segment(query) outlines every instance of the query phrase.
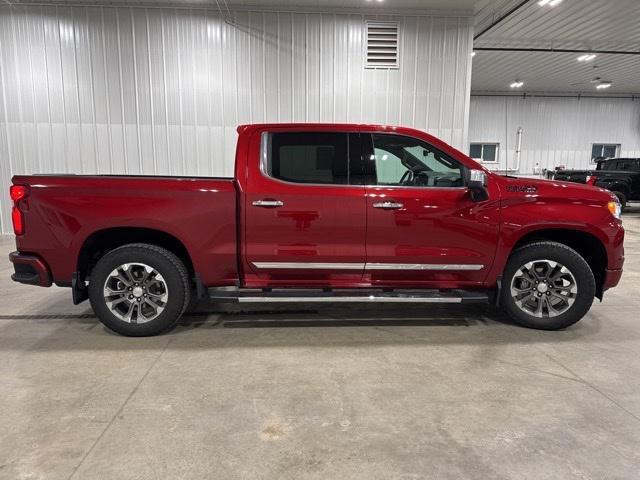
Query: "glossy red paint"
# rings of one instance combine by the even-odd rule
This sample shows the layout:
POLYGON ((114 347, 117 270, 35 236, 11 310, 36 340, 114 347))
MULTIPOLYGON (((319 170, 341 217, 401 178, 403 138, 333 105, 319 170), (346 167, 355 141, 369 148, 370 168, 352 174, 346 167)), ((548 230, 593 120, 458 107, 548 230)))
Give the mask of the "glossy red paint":
MULTIPOLYGON (((365 188, 361 186, 293 184, 271 178, 263 174, 260 168, 261 132, 290 131, 290 127, 271 127, 267 129, 257 129, 245 134, 249 141, 247 154, 243 159, 246 175, 241 176, 247 181, 240 183, 241 201, 244 222, 242 226, 243 238, 241 243, 244 249, 242 260, 245 285, 253 287, 276 285, 362 286, 363 268, 342 270, 333 268, 296 270, 292 269, 256 268, 254 262, 305 262, 365 264, 366 227, 365 188), (275 209, 253 206, 254 201, 276 199, 283 202, 283 207, 275 209)), ((307 129, 320 132, 330 130, 325 127, 318 126, 307 129)))
MULTIPOLYGON (((624 231, 621 221, 613 217, 605 207, 614 196, 605 189, 578 184, 548 180, 533 180, 518 178, 497 177, 501 183, 501 230, 495 262, 487 281, 500 275, 511 251, 521 239, 528 235, 544 230, 577 231, 591 235, 604 246, 607 256, 605 264, 609 270, 621 270, 624 262, 624 231), (523 192, 533 186, 535 191, 523 192)), ((609 288, 616 285, 611 277, 604 287, 609 288)))
POLYGON ((78 268, 79 254, 85 241, 97 232, 115 228, 143 228, 170 235, 184 246, 197 273, 205 286, 239 285, 253 287, 284 286, 364 287, 368 286, 494 287, 512 250, 523 237, 539 230, 582 231, 598 239, 607 252, 605 288, 616 285, 624 258, 622 225, 605 208, 612 195, 602 189, 578 184, 502 177, 491 173, 459 151, 428 134, 408 128, 367 125, 325 124, 269 124, 239 126, 235 179, 95 176, 15 176, 13 183, 31 187, 24 210, 25 234, 16 238, 19 252, 38 254, 48 267, 56 283, 68 285, 78 268), (473 203, 466 188, 431 188, 290 184, 269 178, 260 171, 260 134, 276 131, 388 132, 422 139, 468 167, 487 171, 489 199, 473 203), (417 271, 313 269, 287 270, 254 267, 256 262, 296 262, 366 264, 374 263, 483 265, 480 270, 446 271, 417 271), (404 207, 391 212, 372 208, 372 202, 381 198, 399 200, 404 207), (253 201, 275 199, 285 203, 280 209, 254 207, 253 201))
POLYGON ((93 234, 107 229, 120 228, 143 228, 166 233, 181 242, 189 253, 194 267, 206 285, 231 285, 237 280, 236 241, 236 215, 235 211, 236 191, 232 180, 220 179, 152 177, 70 176, 17 176, 13 178, 14 184, 30 186, 29 210, 24 212, 26 235, 15 237, 19 252, 37 253, 48 265, 56 283, 70 284, 72 275, 78 268, 79 253, 85 241, 93 234))

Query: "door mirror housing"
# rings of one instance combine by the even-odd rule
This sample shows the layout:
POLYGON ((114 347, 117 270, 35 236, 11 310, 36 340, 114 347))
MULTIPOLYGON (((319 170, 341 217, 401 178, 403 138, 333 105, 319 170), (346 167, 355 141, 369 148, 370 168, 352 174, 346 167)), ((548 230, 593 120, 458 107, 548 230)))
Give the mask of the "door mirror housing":
POLYGON ((487 200, 489 197, 487 186, 488 182, 488 178, 485 171, 478 169, 469 169, 467 175, 467 186, 472 201, 478 202, 487 200))

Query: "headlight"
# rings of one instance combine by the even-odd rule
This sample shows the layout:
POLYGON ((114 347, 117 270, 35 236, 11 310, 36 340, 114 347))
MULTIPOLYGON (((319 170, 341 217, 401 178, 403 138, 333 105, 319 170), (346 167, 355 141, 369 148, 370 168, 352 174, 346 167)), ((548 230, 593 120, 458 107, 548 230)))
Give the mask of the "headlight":
POLYGON ((613 200, 608 202, 607 207, 609 211, 615 218, 620 219, 621 215, 621 205, 617 200, 615 201, 613 200))

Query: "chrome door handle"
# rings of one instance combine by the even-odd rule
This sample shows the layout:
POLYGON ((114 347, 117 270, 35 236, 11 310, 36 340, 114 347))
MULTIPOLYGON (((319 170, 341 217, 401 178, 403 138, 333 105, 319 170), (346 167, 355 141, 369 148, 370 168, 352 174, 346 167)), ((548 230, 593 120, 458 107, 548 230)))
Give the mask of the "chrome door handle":
POLYGON ((276 208, 284 206, 284 202, 278 200, 266 199, 262 199, 264 200, 259 200, 251 202, 253 206, 256 206, 266 208, 276 208))
POLYGON ((390 210, 401 209, 404 205, 401 203, 399 203, 391 201, 386 201, 384 202, 378 203, 374 203, 373 206, 375 208, 390 210))

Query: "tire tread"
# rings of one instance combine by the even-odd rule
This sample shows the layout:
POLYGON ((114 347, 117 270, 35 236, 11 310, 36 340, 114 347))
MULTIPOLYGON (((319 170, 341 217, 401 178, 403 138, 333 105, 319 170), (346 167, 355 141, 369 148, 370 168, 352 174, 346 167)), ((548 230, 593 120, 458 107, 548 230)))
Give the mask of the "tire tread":
MULTIPOLYGON (((149 334, 145 328, 145 333, 138 333, 131 331, 124 331, 124 329, 119 330, 118 333, 133 336, 141 336, 154 335, 173 328, 187 308, 190 302, 191 292, 191 288, 188 271, 183 262, 172 252, 162 247, 153 244, 143 243, 126 244, 109 251, 99 260, 98 265, 105 257, 113 255, 126 250, 128 254, 137 250, 161 256, 174 267, 180 278, 183 290, 183 304, 180 308, 179 313, 173 321, 169 324, 160 329, 152 329, 149 334)), ((92 304, 96 300, 92 299, 92 304)), ((91 290, 91 281, 90 283, 90 292, 91 290)))

